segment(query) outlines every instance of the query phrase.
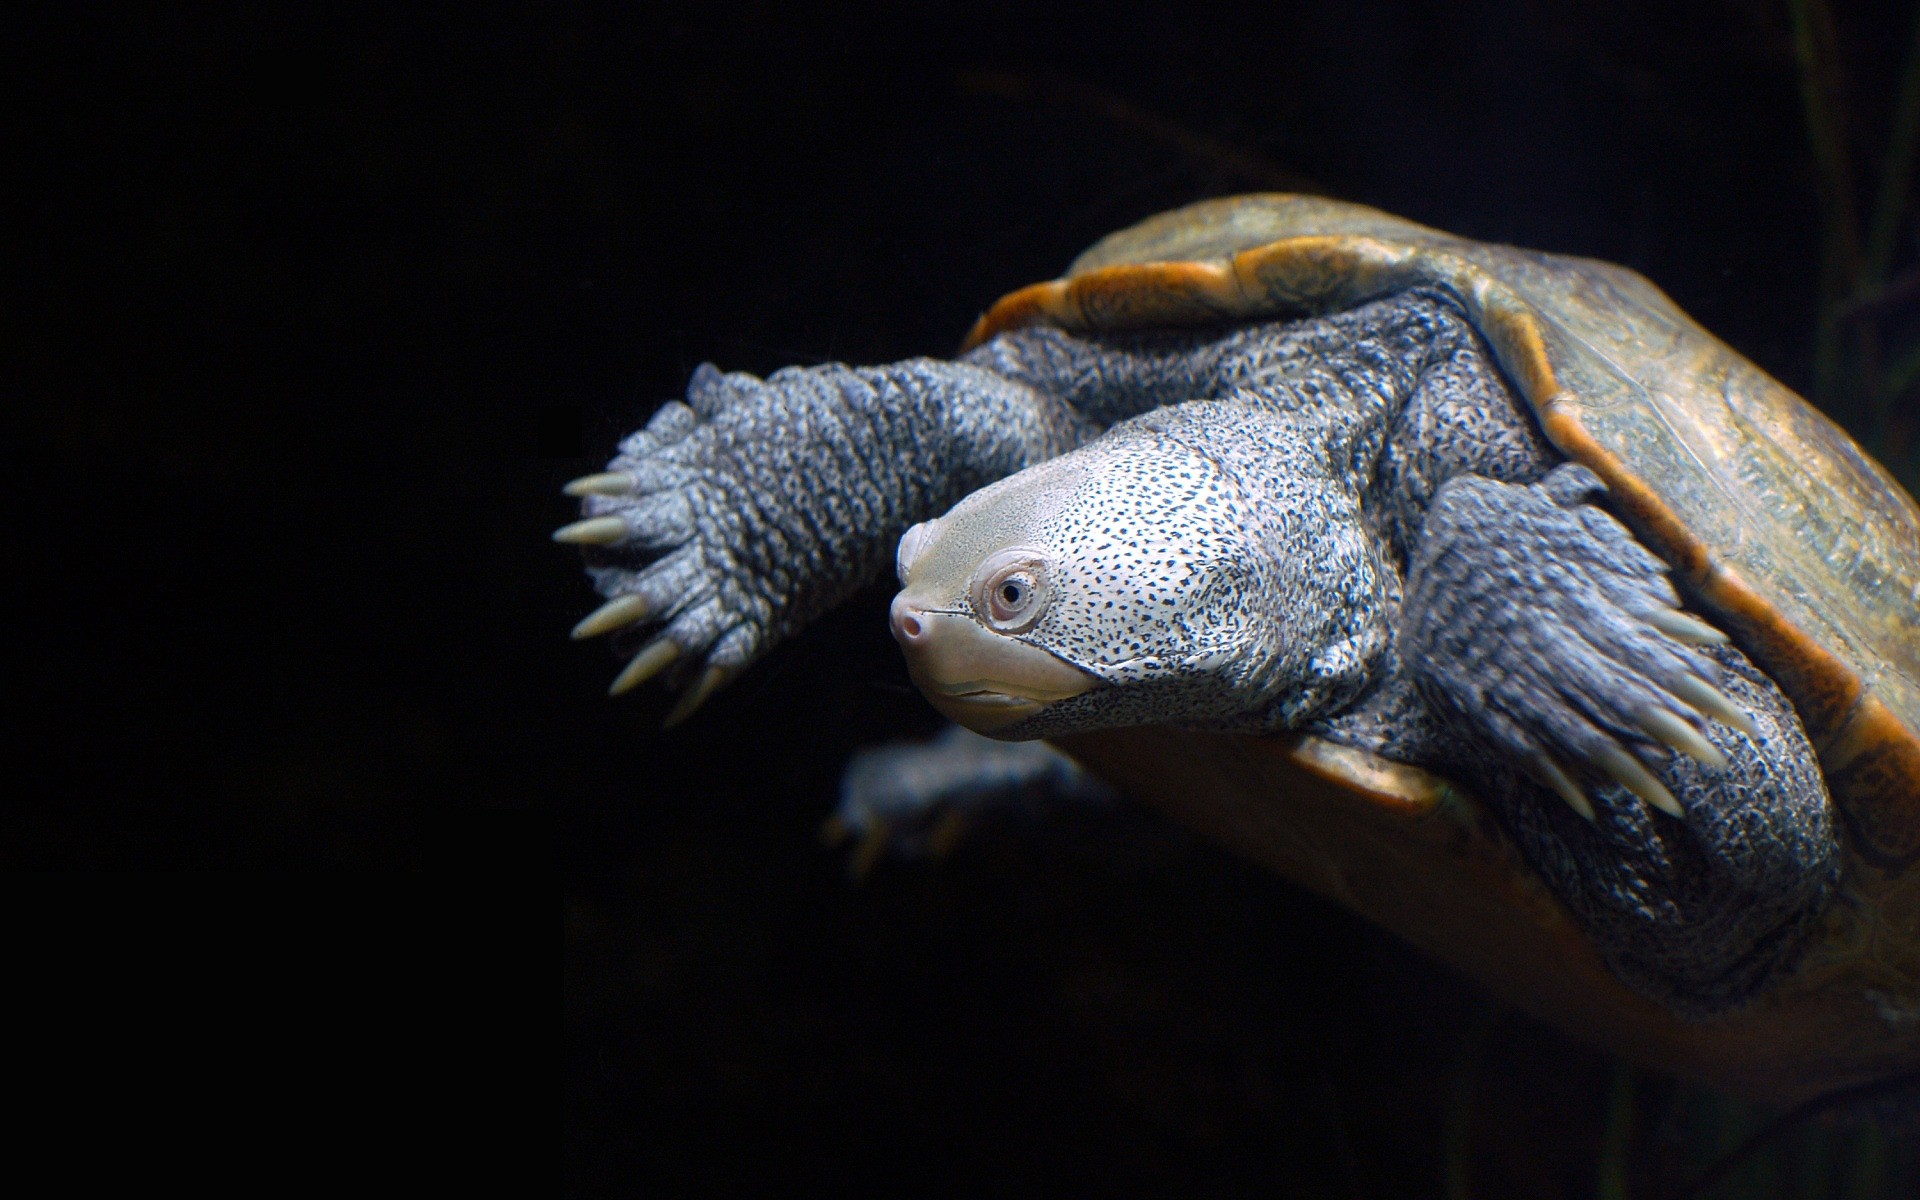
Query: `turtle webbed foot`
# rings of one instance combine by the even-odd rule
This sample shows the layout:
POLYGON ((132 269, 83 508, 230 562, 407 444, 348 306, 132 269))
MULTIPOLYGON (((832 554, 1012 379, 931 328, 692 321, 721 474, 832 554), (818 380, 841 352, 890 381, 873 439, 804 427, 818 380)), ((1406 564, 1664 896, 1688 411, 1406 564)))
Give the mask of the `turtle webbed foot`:
POLYGON ((1437 493, 1410 566, 1403 624, 1403 653, 1423 694, 1450 723, 1463 724, 1501 755, 1520 764, 1588 821, 1595 818, 1590 782, 1617 783, 1633 796, 1679 819, 1687 813, 1661 775, 1675 751, 1714 769, 1725 767, 1727 734, 1715 722, 1751 733, 1748 716, 1719 691, 1720 667, 1692 646, 1727 641, 1715 628, 1681 610, 1665 566, 1608 513, 1585 502, 1605 489, 1587 468, 1568 464, 1533 486, 1504 484, 1472 475, 1449 480, 1437 493))
POLYGON ((757 381, 744 376, 724 376, 705 364, 693 376, 686 403, 668 402, 642 430, 627 437, 606 471, 575 479, 563 490, 582 500, 582 518, 555 531, 554 540, 582 547, 597 588, 608 600, 573 628, 574 639, 610 635, 638 646, 611 685, 610 694, 620 695, 664 672, 685 686, 665 722, 678 724, 771 644, 769 589, 741 554, 747 524, 734 495, 740 486, 725 435, 713 418, 757 381))
POLYGON ((853 843, 848 869, 856 879, 863 878, 885 857, 942 859, 991 813, 1027 810, 1054 801, 1102 804, 1115 798, 1111 790, 1046 742, 1002 742, 951 726, 927 742, 897 742, 864 748, 853 755, 842 777, 840 803, 822 831, 830 845, 853 843))

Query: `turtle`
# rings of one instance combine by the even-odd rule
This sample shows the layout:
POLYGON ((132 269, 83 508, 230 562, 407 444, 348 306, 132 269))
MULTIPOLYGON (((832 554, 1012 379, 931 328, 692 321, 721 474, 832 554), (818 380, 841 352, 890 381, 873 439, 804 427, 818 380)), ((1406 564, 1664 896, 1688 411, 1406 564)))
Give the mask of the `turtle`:
POLYGON ((773 646, 894 566, 902 585, 888 616, 916 686, 965 733, 925 750, 927 768, 860 771, 926 814, 1038 780, 1066 788, 1089 773, 1378 923, 1534 1016, 1635 1062, 1770 1102, 1794 1103, 1913 1076, 1920 1054, 1920 507, 1830 420, 1698 325, 1653 284, 1623 266, 1465 239, 1353 202, 1261 193, 1198 202, 1104 237, 1055 278, 1011 293, 985 311, 954 358, 785 368, 762 379, 704 364, 602 470, 566 485, 583 510, 555 539, 580 546, 604 604, 574 627, 577 638, 609 634, 626 657, 616 695, 662 673, 685 686, 667 721, 676 724, 773 646))

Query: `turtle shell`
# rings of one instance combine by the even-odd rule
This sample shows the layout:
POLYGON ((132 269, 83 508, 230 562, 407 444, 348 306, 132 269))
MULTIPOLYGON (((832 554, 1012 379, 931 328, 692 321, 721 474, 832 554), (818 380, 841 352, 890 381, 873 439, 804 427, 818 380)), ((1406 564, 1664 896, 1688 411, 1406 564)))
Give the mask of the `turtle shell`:
POLYGON ((1649 1065, 1701 1077, 1758 1097, 1792 1101, 1920 1066, 1920 869, 1920 731, 1920 507, 1828 418, 1695 323, 1652 283, 1617 265, 1465 240, 1364 206, 1278 193, 1207 201, 1155 217, 1099 241, 1061 278, 1009 294, 979 319, 966 344, 1033 322, 1094 331, 1218 323, 1341 310, 1415 286, 1444 286, 1456 295, 1555 446, 1605 480, 1617 513, 1672 566, 1676 581, 1782 687, 1799 711, 1835 800, 1845 858, 1843 890, 1805 964, 1757 1005, 1711 1021, 1683 1021, 1620 985, 1476 800, 1430 773, 1308 737, 1226 738, 1168 730, 1082 735, 1062 743, 1108 777, 1401 934, 1544 1019, 1649 1065))

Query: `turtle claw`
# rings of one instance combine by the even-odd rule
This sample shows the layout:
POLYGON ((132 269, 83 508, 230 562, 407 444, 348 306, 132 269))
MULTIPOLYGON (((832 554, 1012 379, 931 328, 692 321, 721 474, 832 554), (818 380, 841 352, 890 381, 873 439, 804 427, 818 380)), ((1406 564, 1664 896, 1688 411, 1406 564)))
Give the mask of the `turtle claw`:
POLYGON ((1685 811, 1667 788, 1633 755, 1617 745, 1606 745, 1595 749, 1591 755, 1591 761, 1629 791, 1647 803, 1678 819, 1685 819, 1685 811))
POLYGON ((1750 737, 1757 736, 1757 729, 1750 716, 1730 699, 1696 675, 1684 675, 1668 684, 1670 691, 1678 698, 1696 710, 1750 737))
POLYGON ((651 643, 636 655, 619 674, 610 686, 608 695, 617 697, 635 689, 676 660, 681 654, 680 646, 669 638, 661 637, 651 643))
POLYGON ((617 544, 626 540, 629 534, 627 523, 623 518, 616 516, 599 516, 576 521, 555 531, 552 537, 556 543, 592 546, 605 546, 617 544))
POLYGON ((1409 567, 1405 661, 1415 665, 1420 686, 1450 717, 1475 730, 1589 820, 1593 811, 1626 801, 1607 785, 1615 783, 1649 807, 1683 820, 1687 811, 1674 797, 1680 755, 1716 771, 1728 769, 1731 743, 1715 732, 1714 722, 1751 735, 1754 722, 1717 687, 1726 635, 1681 608, 1664 563, 1638 544, 1614 516, 1581 501, 1594 481, 1582 468, 1562 467, 1540 484, 1521 486, 1469 476, 1447 481, 1428 510, 1423 540, 1409 567))
POLYGON ((564 494, 571 497, 581 498, 592 495, 603 496, 616 496, 627 495, 635 490, 635 479, 625 472, 603 472, 580 477, 569 482, 562 489, 564 494))
POLYGON ((1685 720, 1664 708, 1650 706, 1642 711, 1639 718, 1640 727, 1647 735, 1715 770, 1725 769, 1728 764, 1726 756, 1685 720))
POLYGON ((578 623, 571 632, 571 639, 578 640, 593 637, 648 620, 657 609, 644 595, 626 594, 610 600, 578 623))
POLYGON ((826 610, 858 583, 868 540, 877 540, 895 519, 885 511, 835 501, 837 475, 860 445, 863 428, 845 427, 832 415, 847 388, 867 388, 839 365, 790 375, 774 385, 704 366, 689 381, 688 403, 669 401, 638 431, 623 437, 617 454, 601 471, 571 480, 563 490, 581 501, 580 519, 558 530, 555 539, 580 546, 595 587, 608 601, 574 626, 575 639, 615 633, 619 651, 640 631, 653 639, 614 679, 611 694, 621 695, 670 668, 676 685, 690 683, 666 716, 668 727, 684 721, 720 688, 796 627, 802 616, 826 610), (790 487, 795 474, 820 473, 819 488, 790 487))
POLYGON ((622 696, 671 667, 680 667, 693 680, 664 718, 667 728, 681 723, 753 659, 765 640, 763 617, 750 603, 759 590, 745 585, 729 535, 741 523, 709 518, 724 509, 725 456, 697 413, 685 404, 669 403, 638 433, 628 436, 610 470, 573 480, 564 491, 583 500, 583 518, 556 531, 555 540, 582 546, 597 587, 610 598, 572 628, 575 640, 619 633, 656 622, 665 627, 614 678, 608 694, 622 696))
POLYGON ((731 679, 734 672, 723 666, 709 666, 677 700, 662 721, 662 729, 671 729, 688 719, 718 690, 731 679))
POLYGON ((1723 645, 1729 642, 1728 636, 1720 630, 1683 612, 1673 609, 1655 609, 1641 616, 1646 623, 1677 641, 1693 645, 1723 645))
POLYGON ((1596 816, 1590 801, 1569 775, 1548 755, 1541 753, 1534 756, 1533 765, 1539 777, 1569 805, 1576 813, 1590 824, 1595 822, 1596 816))

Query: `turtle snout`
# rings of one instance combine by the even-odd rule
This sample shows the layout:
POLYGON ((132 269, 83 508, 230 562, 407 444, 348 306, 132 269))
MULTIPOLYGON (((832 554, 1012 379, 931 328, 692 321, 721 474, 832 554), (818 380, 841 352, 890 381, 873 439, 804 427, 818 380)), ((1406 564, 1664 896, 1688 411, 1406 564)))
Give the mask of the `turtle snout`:
POLYGON ((906 593, 902 592, 895 597, 890 608, 890 624, 893 635, 903 648, 911 648, 928 635, 928 623, 924 611, 911 604, 906 593))
POLYGON ((940 713, 977 732, 990 734, 1055 703, 1091 690, 1101 683, 1095 676, 1041 649, 988 629, 966 613, 938 606, 924 607, 902 591, 890 606, 890 626, 904 653, 910 677, 940 713))

